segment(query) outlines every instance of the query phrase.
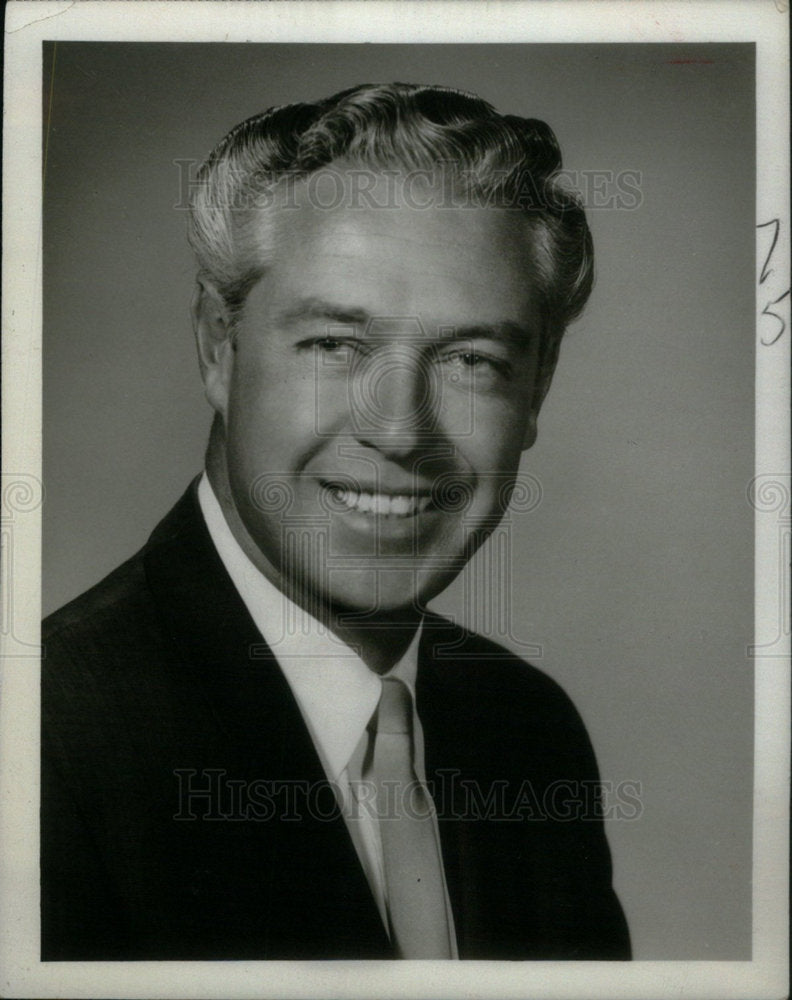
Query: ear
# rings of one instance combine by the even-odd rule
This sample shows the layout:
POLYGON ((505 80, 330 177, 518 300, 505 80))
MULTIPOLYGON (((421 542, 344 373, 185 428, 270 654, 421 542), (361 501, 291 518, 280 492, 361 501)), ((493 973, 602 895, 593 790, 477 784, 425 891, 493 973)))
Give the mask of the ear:
POLYGON ((225 418, 234 356, 233 330, 228 309, 222 297, 212 282, 199 276, 191 307, 192 319, 200 369, 207 399, 218 414, 225 418))
POLYGON ((533 396, 529 413, 526 422, 522 446, 523 451, 529 449, 535 443, 538 431, 537 427, 538 415, 542 404, 550 388, 558 357, 560 345, 560 337, 548 350, 538 366, 536 380, 533 391, 533 396))
POLYGON ((530 449, 535 442, 538 433, 537 422, 537 411, 532 408, 527 419, 523 437, 522 448, 523 451, 530 449))

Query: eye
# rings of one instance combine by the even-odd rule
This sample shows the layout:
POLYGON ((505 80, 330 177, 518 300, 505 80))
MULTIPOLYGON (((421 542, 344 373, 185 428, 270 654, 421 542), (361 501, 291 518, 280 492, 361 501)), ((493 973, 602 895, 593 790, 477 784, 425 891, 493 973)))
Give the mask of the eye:
POLYGON ((462 348, 441 353, 439 359, 445 370, 455 382, 463 379, 470 380, 474 378, 478 381, 483 380, 493 382, 501 378, 507 378, 510 372, 510 365, 506 360, 491 353, 487 353, 468 348, 462 348))
POLYGON ((338 339, 330 337, 325 337, 315 342, 315 347, 320 350, 327 353, 331 353, 339 351, 342 347, 347 346, 345 343, 338 339))
POLYGON ((465 352, 459 355, 459 359, 461 363, 468 367, 473 368, 492 363, 491 359, 487 358, 483 355, 472 352, 465 352))
POLYGON ((318 364, 322 371, 339 374, 356 366, 367 354, 369 350, 368 345, 362 340, 356 337, 349 337, 324 335, 317 337, 306 338, 295 345, 299 353, 314 366, 318 364))
POLYGON ((321 355, 337 355, 355 352, 361 348, 361 342, 355 338, 335 337, 326 335, 321 337, 308 338, 300 341, 295 345, 298 350, 302 352, 317 353, 321 355))

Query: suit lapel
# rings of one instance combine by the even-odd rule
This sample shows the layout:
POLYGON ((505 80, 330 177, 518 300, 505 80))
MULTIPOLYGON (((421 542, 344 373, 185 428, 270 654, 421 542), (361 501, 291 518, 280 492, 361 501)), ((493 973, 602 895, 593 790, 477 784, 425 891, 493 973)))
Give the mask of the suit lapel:
POLYGON ((266 781, 274 814, 249 838, 251 875, 259 885, 266 926, 266 957, 335 957, 356 948, 361 957, 386 956, 390 948, 378 912, 347 829, 298 706, 271 650, 261 637, 218 556, 199 510, 195 482, 169 516, 157 527, 143 553, 147 581, 161 615, 163 627, 177 651, 181 683, 191 685, 203 698, 216 728, 206 736, 207 767, 228 760, 245 782, 266 781))

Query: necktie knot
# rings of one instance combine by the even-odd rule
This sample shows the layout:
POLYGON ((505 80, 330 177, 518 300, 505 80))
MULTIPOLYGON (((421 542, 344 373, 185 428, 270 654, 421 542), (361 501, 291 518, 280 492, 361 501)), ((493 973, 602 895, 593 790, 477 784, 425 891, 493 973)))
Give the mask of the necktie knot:
POLYGON ((412 727, 412 711, 411 694, 405 685, 400 681, 394 678, 383 678, 382 683, 382 688, 376 716, 376 730, 378 734, 399 735, 407 735, 411 733, 412 727))

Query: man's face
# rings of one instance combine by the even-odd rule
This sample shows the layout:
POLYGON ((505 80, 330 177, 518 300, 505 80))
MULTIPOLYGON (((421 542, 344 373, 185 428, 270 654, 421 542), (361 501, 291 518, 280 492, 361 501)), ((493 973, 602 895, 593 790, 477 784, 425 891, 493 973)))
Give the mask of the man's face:
POLYGON ((303 188, 295 206, 280 209, 275 261, 250 294, 239 324, 234 348, 207 383, 210 398, 223 419, 230 497, 247 535, 242 544, 269 579, 305 603, 314 600, 357 611, 391 612, 428 600, 448 584, 501 518, 522 450, 533 442, 537 392, 538 319, 532 308, 528 237, 524 223, 506 211, 495 209, 347 206, 329 210, 312 207, 303 188))

